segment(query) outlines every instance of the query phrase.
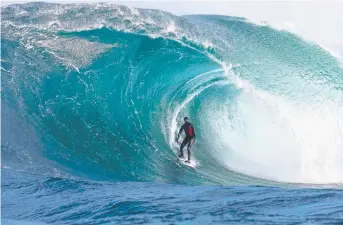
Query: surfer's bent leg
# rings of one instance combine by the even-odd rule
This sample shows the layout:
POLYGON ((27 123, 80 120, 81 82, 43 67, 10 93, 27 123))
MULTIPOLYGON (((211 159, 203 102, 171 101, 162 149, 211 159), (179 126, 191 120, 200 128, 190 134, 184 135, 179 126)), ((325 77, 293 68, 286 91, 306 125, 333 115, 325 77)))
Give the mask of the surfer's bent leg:
POLYGON ((191 159, 191 150, 190 152, 191 142, 193 137, 189 137, 188 140, 188 144, 187 148, 188 154, 188 161, 192 160, 191 159))
POLYGON ((183 156, 183 149, 184 147, 187 143, 187 137, 185 137, 181 144, 180 149, 180 153, 179 157, 182 158, 183 156))

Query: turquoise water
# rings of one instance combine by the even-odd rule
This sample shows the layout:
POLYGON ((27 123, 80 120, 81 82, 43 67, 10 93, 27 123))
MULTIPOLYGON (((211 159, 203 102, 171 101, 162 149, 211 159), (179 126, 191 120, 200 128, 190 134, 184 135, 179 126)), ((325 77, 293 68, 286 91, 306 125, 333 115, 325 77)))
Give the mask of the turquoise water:
POLYGON ((26 223, 30 221, 61 224, 136 223, 198 224, 237 223, 283 224, 300 223, 342 223, 341 185, 343 181, 343 133, 343 73, 342 62, 315 44, 287 32, 254 24, 243 18, 197 15, 178 17, 166 12, 128 8, 111 4, 74 4, 66 5, 38 3, 2 7, 1 65, 2 83, 2 213, 5 223, 26 223), (175 137, 184 116, 189 116, 197 131, 197 143, 192 149, 196 168, 185 167, 176 160, 177 147, 175 137))

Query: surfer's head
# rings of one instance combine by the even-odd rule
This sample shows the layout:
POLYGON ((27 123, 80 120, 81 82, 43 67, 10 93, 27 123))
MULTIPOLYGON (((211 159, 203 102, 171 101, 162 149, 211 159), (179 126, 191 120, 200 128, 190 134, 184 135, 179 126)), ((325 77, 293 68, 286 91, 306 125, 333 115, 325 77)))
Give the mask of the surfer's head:
POLYGON ((189 118, 188 117, 184 117, 184 122, 189 122, 189 118))

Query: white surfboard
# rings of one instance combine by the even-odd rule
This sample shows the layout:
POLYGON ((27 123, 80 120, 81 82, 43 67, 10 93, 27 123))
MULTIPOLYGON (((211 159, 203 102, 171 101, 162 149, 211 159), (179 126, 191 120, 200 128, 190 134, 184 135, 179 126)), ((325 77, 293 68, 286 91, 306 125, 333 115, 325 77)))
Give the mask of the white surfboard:
POLYGON ((184 158, 179 158, 178 156, 179 161, 183 164, 192 168, 195 168, 197 164, 196 163, 195 161, 191 160, 189 161, 191 162, 185 162, 188 160, 184 158))

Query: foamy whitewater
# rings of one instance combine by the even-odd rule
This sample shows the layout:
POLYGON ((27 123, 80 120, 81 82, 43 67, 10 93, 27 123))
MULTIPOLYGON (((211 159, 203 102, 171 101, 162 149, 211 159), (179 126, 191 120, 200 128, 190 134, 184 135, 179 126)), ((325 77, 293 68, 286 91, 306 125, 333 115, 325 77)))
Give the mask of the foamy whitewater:
POLYGON ((95 4, 65 4, 29 3, 1 8, 2 180, 2 223, 7 224, 51 223, 56 224, 250 224, 343 224, 342 184, 343 180, 343 70, 340 61, 323 48, 289 32, 255 24, 243 18, 211 15, 176 16, 162 11, 130 8, 107 3, 95 4), (176 159, 177 147, 175 139, 184 115, 189 117, 197 130, 197 143, 192 148, 195 168, 187 167, 176 159))

